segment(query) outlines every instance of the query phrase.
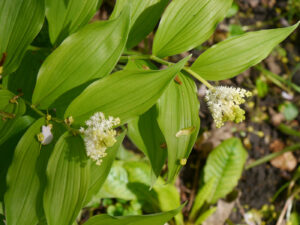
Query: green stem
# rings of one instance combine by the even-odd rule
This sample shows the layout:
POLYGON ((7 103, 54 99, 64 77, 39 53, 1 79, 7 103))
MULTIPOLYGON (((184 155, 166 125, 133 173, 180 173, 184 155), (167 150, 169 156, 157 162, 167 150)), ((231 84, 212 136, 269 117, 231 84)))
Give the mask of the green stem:
POLYGON ((210 84, 203 78, 197 73, 188 67, 184 67, 183 70, 187 72, 197 79, 201 82, 208 88, 212 90, 214 90, 214 87, 210 84))
POLYGON ((300 149, 300 143, 293 145, 286 148, 281 151, 270 154, 253 162, 248 165, 247 165, 245 169, 247 170, 256 166, 260 165, 269 161, 287 152, 292 152, 300 149))
POLYGON ((173 64, 173 63, 170 62, 162 59, 156 56, 152 55, 151 54, 150 59, 161 64, 169 66, 173 64))
MULTIPOLYGON (((168 61, 162 59, 154 55, 133 55, 131 56, 121 56, 120 60, 138 59, 149 59, 156 62, 161 64, 164 65, 170 66, 174 64, 168 61)), ((214 90, 214 87, 210 84, 203 78, 197 73, 188 67, 184 67, 183 70, 187 72, 202 83, 208 88, 212 90, 214 90)))

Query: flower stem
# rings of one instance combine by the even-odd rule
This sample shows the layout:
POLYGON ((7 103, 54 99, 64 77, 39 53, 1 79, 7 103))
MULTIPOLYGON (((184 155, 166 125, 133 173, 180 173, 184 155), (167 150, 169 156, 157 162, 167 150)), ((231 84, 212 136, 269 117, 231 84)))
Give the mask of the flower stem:
POLYGON ((247 165, 245 169, 247 170, 256 166, 260 165, 269 161, 287 152, 292 152, 300 149, 300 143, 293 145, 286 148, 281 151, 270 154, 253 162, 248 165, 247 165))
MULTIPOLYGON (((154 55, 132 55, 130 56, 121 56, 120 60, 138 59, 148 59, 154 61, 163 65, 165 65, 169 66, 174 64, 174 63, 164 60, 154 55)), ((214 87, 203 78, 197 73, 190 68, 188 67, 184 67, 183 70, 187 72, 202 83, 208 88, 212 90, 214 90, 214 87)))
POLYGON ((212 90, 214 90, 214 87, 203 78, 197 73, 188 67, 184 67, 183 70, 187 72, 197 79, 201 82, 208 88, 212 90))

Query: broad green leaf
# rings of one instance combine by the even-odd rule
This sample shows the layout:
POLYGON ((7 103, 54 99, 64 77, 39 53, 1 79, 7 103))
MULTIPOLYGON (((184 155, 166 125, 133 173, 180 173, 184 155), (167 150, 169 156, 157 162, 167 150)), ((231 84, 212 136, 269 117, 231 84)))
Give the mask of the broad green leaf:
POLYGON ((102 215, 95 216, 89 219, 84 225, 108 225, 106 224, 113 225, 142 225, 140 224, 147 225, 163 225, 174 217, 177 213, 181 211, 182 207, 183 206, 171 211, 154 214, 146 215, 131 216, 117 217, 113 217, 104 214, 102 215))
POLYGON ((125 46, 129 30, 130 19, 129 14, 130 8, 126 7, 121 15, 115 20, 95 22, 86 26, 77 32, 68 37, 44 62, 40 69, 32 100, 33 104, 38 105, 39 108, 46 109, 61 95, 89 81, 106 76, 111 72, 123 51, 125 46))
POLYGON ((73 136, 67 132, 62 135, 56 144, 49 160, 46 173, 47 173, 47 183, 44 194, 43 204, 48 225, 71 225, 78 215, 83 206, 89 185, 90 166, 88 162, 83 141, 80 136, 73 136))
POLYGON ((85 1, 71 0, 45 0, 46 8, 46 16, 48 21, 49 27, 49 33, 52 44, 59 43, 70 34, 74 33, 76 31, 89 22, 89 21, 93 16, 98 8, 98 0, 89 0, 85 1))
POLYGON ((185 74, 179 73, 177 77, 177 81, 172 81, 170 85, 166 90, 157 103, 158 117, 157 117, 159 126, 166 140, 168 152, 168 181, 171 182, 185 163, 193 147, 197 137, 200 126, 199 109, 199 102, 197 96, 197 89, 193 80, 185 74))
POLYGON ((31 124, 32 124, 34 120, 32 117, 26 115, 13 120, 9 127, 4 126, 3 129, 0 129, 0 145, 6 141, 6 140, 23 130, 31 124))
POLYGON ((1 0, 0 3, 0 59, 3 53, 7 54, 3 70, 3 74, 8 74, 16 70, 20 63, 27 48, 32 41, 39 32, 42 27, 44 20, 45 9, 44 8, 44 1, 38 0, 1 0))
POLYGON ((124 130, 124 132, 120 134, 117 138, 117 142, 111 147, 106 150, 107 154, 103 160, 100 166, 96 165, 93 161, 90 169, 90 173, 92 178, 89 185, 87 196, 85 202, 86 203, 87 203, 91 200, 94 195, 98 193, 106 179, 111 169, 114 160, 116 156, 117 152, 121 145, 125 136, 126 132, 124 130))
POLYGON ((293 26, 283 28, 264 30, 245 33, 245 34, 233 37, 219 43, 209 49, 199 56, 192 66, 191 68, 205 79, 210 80, 222 80, 232 78, 250 67, 255 65, 268 56, 272 49, 282 41, 298 27, 299 23, 298 23, 293 26))
POLYGON ((129 200, 137 199, 134 193, 127 186, 130 182, 128 173, 124 167, 123 168, 123 163, 119 161, 115 161, 111 169, 107 178, 100 191, 98 192, 97 197, 102 198, 118 198, 122 199, 129 200))
POLYGON ((66 110, 65 117, 73 116, 75 123, 82 123, 96 112, 103 112, 107 115, 121 118, 120 119, 122 124, 128 120, 144 113, 154 104, 174 77, 182 68, 189 58, 189 57, 166 69, 161 71, 143 70, 125 70, 117 72, 100 80, 95 82, 85 89, 70 105, 66 110))
POLYGON ((8 131, 8 136, 6 133, 2 138, 2 135, 0 139, 1 141, 0 148, 0 197, 0 201, 4 202, 4 192, 5 194, 7 188, 6 179, 7 172, 10 165, 13 159, 14 152, 18 142, 26 130, 34 121, 34 119, 29 117, 30 116, 25 116, 17 119, 16 125, 14 125, 14 129, 8 131))
POLYGON ((28 129, 17 145, 12 162, 7 175, 7 181, 8 189, 4 197, 6 212, 7 225, 34 225, 38 223, 39 216, 37 210, 38 210, 39 190, 41 185, 37 171, 36 165, 39 159, 40 153, 40 144, 37 140, 36 135, 41 132, 41 127, 45 123, 44 119, 39 119, 28 129))
POLYGON ((16 95, 6 90, 0 90, 0 144, 4 142, 7 139, 14 128, 13 127, 17 120, 19 116, 23 115, 26 111, 26 107, 24 102, 21 98, 16 98, 16 95))
POLYGON ((26 109, 26 108, 25 104, 23 100, 19 98, 14 94, 9 91, 0 89, 0 94, 0 128, 8 121, 13 119, 25 113, 26 109))
POLYGON ((3 79, 3 85, 8 89, 13 92, 17 94, 21 92, 23 94, 22 97, 28 101, 31 101, 33 90, 36 82, 37 76, 39 69, 49 52, 50 51, 27 51, 18 69, 13 73, 3 79))
POLYGON ((215 203, 220 198, 225 197, 237 184, 241 176, 243 169, 245 163, 248 155, 242 144, 240 140, 236 138, 232 138, 223 142, 217 147, 212 151, 208 157, 206 164, 204 168, 204 179, 206 183, 213 178, 214 182, 211 193, 209 203, 215 203))
MULTIPOLYGON (((151 169, 149 165, 145 162, 141 161, 131 161, 123 162, 117 161, 114 165, 103 187, 99 193, 98 199, 102 197, 111 198, 118 198, 130 200, 138 200, 143 202, 143 208, 146 212, 151 213, 159 211, 167 211, 180 206, 180 197, 178 192, 176 188, 173 184, 165 184, 165 182, 162 178, 158 178, 157 182, 151 187, 152 184, 150 180, 151 176, 151 169)), ((178 224, 183 224, 183 218, 180 212, 175 218, 178 224)))
POLYGON ((203 185, 203 186, 198 192, 194 201, 193 207, 191 212, 189 216, 189 218, 193 221, 197 218, 197 214, 198 214, 201 208, 205 202, 205 201, 209 200, 209 198, 211 195, 212 189, 215 182, 215 179, 213 178, 203 185))
POLYGON ((128 50, 133 47, 141 41, 153 30, 157 23, 162 13, 166 6, 169 2, 169 0, 117 0, 111 18, 116 18, 120 14, 122 10, 126 5, 126 4, 130 3, 131 9, 131 29, 128 37, 127 46, 128 50))
POLYGON ((233 0, 201 0, 203 1, 195 0, 173 0, 164 13, 154 39, 153 50, 154 55, 161 57, 175 55, 190 50, 200 45, 212 35, 218 23, 223 20, 231 6, 233 0))
MULTIPOLYGON (((167 156, 167 152, 166 147, 164 149, 165 141, 163 134, 162 134, 157 122, 157 111, 156 106, 152 106, 148 111, 136 118, 131 120, 128 124, 128 135, 131 140, 148 158, 151 164, 153 170, 156 177, 158 177, 165 162, 167 156)), ((157 69, 155 65, 148 61, 140 60, 130 60, 126 66, 126 69, 131 69, 135 68, 144 69, 146 68, 157 69)), ((155 182, 154 178, 152 182, 155 182)))
POLYGON ((151 166, 156 177, 158 177, 164 164, 167 157, 167 149, 162 147, 165 145, 165 140, 163 135, 158 125, 157 120, 157 114, 158 116, 157 110, 155 105, 152 108, 143 114, 129 122, 128 127, 128 136, 133 142, 149 159, 151 166))

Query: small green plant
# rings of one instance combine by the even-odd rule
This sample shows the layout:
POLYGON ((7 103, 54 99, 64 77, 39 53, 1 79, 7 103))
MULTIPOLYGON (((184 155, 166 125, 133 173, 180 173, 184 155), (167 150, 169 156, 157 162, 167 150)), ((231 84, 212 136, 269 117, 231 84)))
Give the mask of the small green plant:
MULTIPOLYGON (((121 201, 109 206, 106 214, 97 215, 90 218, 84 225, 118 224, 123 225, 163 225, 177 215, 172 223, 183 224, 179 196, 172 190, 174 199, 167 206, 160 203, 166 200, 169 193, 163 188, 164 181, 160 176, 167 159, 167 185, 172 185, 181 168, 185 165, 197 138, 200 129, 199 104, 194 78, 207 86, 206 101, 217 127, 222 127, 226 121, 242 122, 245 118, 245 111, 239 107, 251 93, 243 88, 215 86, 209 82, 232 78, 266 58, 273 48, 286 38, 298 27, 299 23, 289 27, 251 32, 235 36, 219 43, 202 53, 193 63, 189 62, 191 56, 184 57, 175 64, 169 57, 189 51, 203 44, 213 33, 217 24, 224 19, 232 5, 232 0, 126 0, 117 0, 110 18, 105 21, 89 22, 101 4, 101 0, 78 1, 40 0, 1 0, 0 5, 0 80, 0 136, 1 174, 0 200, 2 204, 1 216, 7 225, 70 225, 74 224, 82 208, 90 203, 96 196, 109 198, 104 191, 114 193, 114 198, 136 200, 136 195, 147 203, 149 215, 128 215, 121 201), (149 160, 147 179, 140 179, 137 165, 127 162, 114 162, 126 134, 149 160), (114 191, 112 167, 116 169, 119 163, 119 171, 126 170, 125 180, 130 181, 123 194, 118 185, 114 191), (154 30, 153 47, 146 46, 143 53, 133 49, 154 30), (133 171, 137 175, 128 177, 133 171), (164 69, 159 69, 164 64, 164 69)), ((224 142, 211 153, 204 170, 204 184, 200 191, 189 219, 189 223, 199 224, 214 211, 213 204, 232 190, 240 177, 247 155, 238 139, 231 139, 224 142)), ((137 214, 141 214, 141 208, 135 208, 137 214)))

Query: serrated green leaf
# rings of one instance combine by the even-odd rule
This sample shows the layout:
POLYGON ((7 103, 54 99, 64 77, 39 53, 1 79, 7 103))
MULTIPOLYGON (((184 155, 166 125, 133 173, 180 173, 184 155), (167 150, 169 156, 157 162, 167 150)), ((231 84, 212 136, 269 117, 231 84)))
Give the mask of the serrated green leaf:
POLYGON ((197 137, 200 126, 199 109, 199 102, 197 96, 197 90, 194 81, 187 75, 179 73, 178 78, 181 84, 176 81, 172 81, 170 85, 166 90, 157 103, 158 117, 157 117, 159 126, 166 140, 168 152, 168 182, 172 181, 183 165, 186 161, 193 147, 197 137), (185 135, 178 135, 179 132, 184 130, 189 130, 189 132, 183 132, 185 135))
POLYGON ((77 32, 68 37, 44 62, 40 69, 32 100, 33 104, 38 105, 39 108, 46 109, 61 95, 89 81, 106 76, 111 72, 123 51, 125 46, 129 30, 130 19, 129 14, 130 8, 126 7, 121 15, 115 20, 95 22, 86 26, 77 32))
POLYGON ((223 142, 212 151, 208 157, 206 164, 204 168, 204 179, 206 183, 212 178, 215 180, 212 189, 209 201, 211 203, 215 203, 218 199, 226 196, 237 184, 241 176, 243 169, 245 163, 248 155, 242 144, 240 140, 236 138, 231 138, 223 142))
POLYGON ((39 190, 41 185, 37 171, 36 165, 39 159, 40 153, 40 144, 37 140, 36 135, 41 131, 41 126, 45 124, 45 119, 39 119, 28 129, 17 145, 12 163, 7 174, 7 181, 8 189, 5 195, 4 199, 6 210, 7 225, 33 225, 38 223, 39 216, 37 210, 38 210, 39 190))
POLYGON ((209 49, 199 56, 192 66, 191 68, 205 79, 210 80, 222 80, 231 78, 235 76, 258 63, 269 55, 273 48, 286 38, 289 35, 298 27, 299 23, 292 26, 284 28, 264 30, 245 33, 245 34, 233 37, 219 43, 209 49))
POLYGON ((153 30, 159 19, 164 9, 169 2, 169 0, 124 0, 117 0, 111 18, 116 18, 120 13, 126 4, 130 4, 131 8, 131 29, 129 34, 127 43, 126 47, 129 49, 133 47, 141 41, 153 30))
POLYGON ((44 20, 45 9, 44 5, 44 1, 38 0, 2 0, 0 3, 0 59, 3 53, 7 54, 3 70, 3 74, 8 74, 16 70, 19 65, 28 46, 39 32, 41 30, 44 20))
POLYGON ((83 141, 80 136, 73 136, 67 132, 62 135, 56 144, 49 160, 46 172, 47 174, 47 183, 44 194, 43 203, 46 217, 48 225, 59 225, 63 224, 68 225, 72 224, 83 206, 89 185, 90 167, 89 162, 85 153, 85 147, 83 141))
POLYGON ((153 50, 154 55, 161 57, 175 55, 190 50, 200 45, 212 35, 218 23, 223 20, 231 6, 233 0, 201 0, 203 1, 195 0, 173 0, 164 13, 154 39, 153 50))
POLYGON ((70 104, 65 113, 65 117, 73 116, 75 123, 79 124, 85 121, 96 112, 103 112, 107 115, 121 118, 120 119, 122 124, 126 122, 130 119, 142 114, 150 108, 157 100, 161 95, 172 79, 182 68, 189 58, 189 57, 166 69, 158 71, 144 70, 125 70, 117 72, 100 80, 95 82, 88 87, 70 104))
POLYGON ((46 8, 46 16, 48 21, 49 27, 49 33, 52 44, 59 43, 70 34, 74 33, 76 31, 89 22, 95 13, 98 8, 98 0, 79 1, 75 0, 69 0, 65 1, 57 0, 45 0, 46 8))
POLYGON ((209 217, 217 210, 217 207, 213 207, 209 209, 202 214, 198 217, 195 223, 195 225, 200 225, 209 217))
POLYGON ((215 182, 215 179, 213 178, 203 185, 203 186, 198 192, 194 201, 193 207, 191 213, 190 213, 189 217, 193 222, 197 217, 197 213, 198 213, 205 202, 206 201, 208 200, 211 195, 212 189, 213 191, 213 186, 215 182))
POLYGON ((111 147, 106 150, 107 154, 103 160, 100 166, 96 165, 93 161, 90 169, 90 173, 92 178, 89 185, 87 196, 85 202, 86 203, 87 203, 91 200, 94 195, 98 193, 106 179, 110 171, 117 152, 121 145, 125 136, 126 132, 125 131, 117 137, 117 142, 111 147))
POLYGON ((154 214, 149 215, 145 215, 117 217, 112 217, 108 215, 101 215, 95 216, 89 219, 85 224, 86 225, 108 225, 106 224, 113 225, 142 225, 140 224, 147 225, 163 225, 175 216, 182 209, 182 205, 181 207, 171 211, 154 214))

